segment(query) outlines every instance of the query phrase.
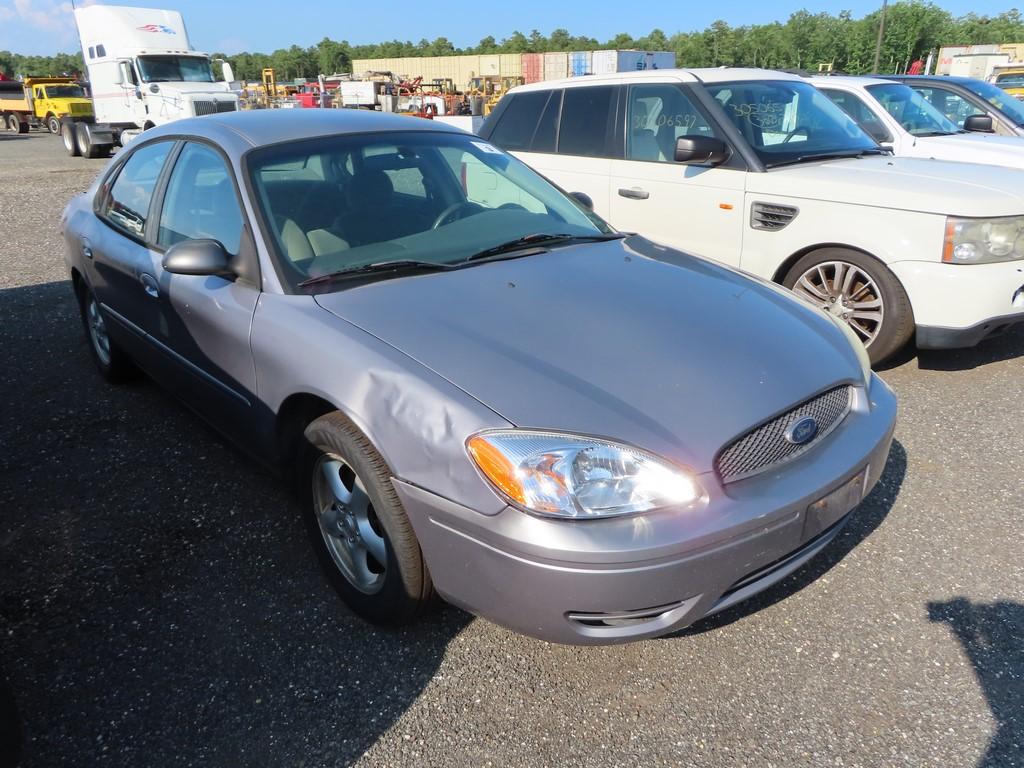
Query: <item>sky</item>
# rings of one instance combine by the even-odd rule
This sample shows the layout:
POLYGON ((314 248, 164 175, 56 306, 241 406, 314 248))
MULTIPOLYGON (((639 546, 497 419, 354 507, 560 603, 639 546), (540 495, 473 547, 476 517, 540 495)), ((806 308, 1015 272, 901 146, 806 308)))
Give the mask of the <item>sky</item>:
MULTIPOLYGON (((489 34, 499 40, 517 30, 527 34, 534 28, 545 34, 560 26, 575 34, 606 40, 621 31, 639 37, 658 27, 668 34, 703 29, 718 18, 735 26, 784 20, 794 11, 805 8, 812 12, 849 10, 858 18, 880 6, 880 0, 845 0, 839 3, 814 4, 805 0, 719 0, 712 2, 650 0, 640 3, 605 0, 516 0, 497 2, 387 0, 381 4, 343 0, 302 0, 293 4, 262 0, 164 0, 107 3, 116 5, 150 5, 182 11, 194 48, 208 52, 270 51, 296 44, 306 48, 326 36, 356 44, 395 39, 415 41, 445 36, 459 47, 471 46, 489 34)), ((0 49, 23 54, 46 55, 78 49, 70 0, 0 0, 0 49)), ((993 15, 1018 5, 1014 0, 936 0, 956 16, 970 12, 993 15)))

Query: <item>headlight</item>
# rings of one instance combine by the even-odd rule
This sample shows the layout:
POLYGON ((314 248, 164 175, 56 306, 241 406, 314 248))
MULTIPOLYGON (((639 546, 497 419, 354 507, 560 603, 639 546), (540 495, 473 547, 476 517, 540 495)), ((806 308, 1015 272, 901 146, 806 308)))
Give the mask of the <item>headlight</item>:
POLYGON ((537 514, 581 519, 616 516, 695 502, 704 494, 692 473, 639 449, 593 438, 549 432, 510 430, 480 433, 467 440, 467 451, 481 472, 503 496, 518 507, 537 514))
POLYGON ((947 217, 943 258, 944 262, 958 264, 971 264, 1001 262, 1024 259, 1024 216, 980 219, 972 219, 953 217, 947 217))
POLYGON ((826 316, 832 319, 835 323, 845 334, 859 360, 862 370, 863 377, 865 385, 869 386, 872 372, 870 358, 866 348, 862 340, 846 321, 837 317, 830 312, 825 312, 826 316))

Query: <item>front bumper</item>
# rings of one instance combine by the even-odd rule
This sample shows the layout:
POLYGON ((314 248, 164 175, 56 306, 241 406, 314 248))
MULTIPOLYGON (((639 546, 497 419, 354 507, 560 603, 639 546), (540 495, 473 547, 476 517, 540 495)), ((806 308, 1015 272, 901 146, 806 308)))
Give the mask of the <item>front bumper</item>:
POLYGON ((929 262, 900 262, 889 265, 904 287, 910 299, 917 327, 917 345, 924 349, 964 347, 974 346, 982 340, 1024 320, 1024 260, 992 264, 961 265, 929 262))
POLYGON ((785 577, 825 547, 838 533, 849 514, 825 528, 807 512, 810 505, 868 469, 865 487, 870 491, 884 469, 895 423, 896 403, 893 393, 876 377, 868 397, 819 446, 778 469, 721 487, 711 475, 701 477, 711 500, 700 510, 670 510, 608 520, 572 521, 535 517, 511 508, 489 517, 396 479, 394 483, 419 540, 437 591, 450 602, 512 629, 548 641, 572 644, 606 644, 627 642, 672 632, 747 598, 785 577))

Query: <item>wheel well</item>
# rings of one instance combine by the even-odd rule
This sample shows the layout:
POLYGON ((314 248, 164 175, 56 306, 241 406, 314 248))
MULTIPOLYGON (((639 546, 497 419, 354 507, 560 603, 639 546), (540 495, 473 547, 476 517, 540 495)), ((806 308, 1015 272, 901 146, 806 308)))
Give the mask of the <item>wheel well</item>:
POLYGON ((82 300, 83 290, 84 287, 83 278, 81 274, 77 268, 72 268, 71 277, 73 288, 76 297, 80 301, 82 300))
POLYGON ((301 446, 301 440, 306 427, 314 420, 327 413, 337 410, 337 406, 325 399, 309 393, 299 393, 288 396, 282 404, 275 420, 275 441, 279 460, 284 466, 286 473, 290 469, 296 454, 301 446))
POLYGON ((860 253, 864 255, 877 260, 873 255, 862 249, 841 243, 820 243, 802 249, 789 256, 778 268, 772 276, 772 281, 781 285, 788 271, 803 257, 813 252, 830 248, 839 248, 860 253))
POLYGON ((155 123, 151 121, 146 121, 143 127, 143 131, 145 131, 155 127, 155 123))

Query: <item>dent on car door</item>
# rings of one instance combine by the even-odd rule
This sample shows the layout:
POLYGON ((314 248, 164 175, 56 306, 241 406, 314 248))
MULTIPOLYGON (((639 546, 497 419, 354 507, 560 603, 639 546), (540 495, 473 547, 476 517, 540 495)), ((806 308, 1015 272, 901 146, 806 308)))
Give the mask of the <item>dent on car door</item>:
POLYGON ((619 229, 635 231, 656 241, 729 264, 738 265, 743 232, 745 171, 727 164, 716 167, 689 166, 675 162, 676 139, 685 136, 704 136, 725 139, 680 83, 639 83, 629 87, 625 105, 625 157, 611 161, 611 223, 619 229))
POLYGON ((189 240, 210 239, 218 242, 245 275, 175 275, 157 266, 159 322, 153 335, 175 368, 167 384, 176 390, 203 415, 232 434, 243 435, 254 425, 250 415, 256 404, 254 367, 249 341, 251 322, 259 296, 256 256, 250 231, 245 222, 235 179, 223 156, 210 146, 196 142, 186 143, 176 158, 166 184, 158 214, 156 245, 165 254, 170 247, 189 240))
POLYGON ((166 141, 141 146, 131 153, 125 161, 115 168, 100 190, 96 208, 97 221, 81 233, 81 250, 89 282, 106 316, 114 321, 108 324, 108 330, 143 367, 155 373, 161 362, 146 338, 158 324, 158 314, 152 293, 155 287, 155 273, 161 257, 150 246, 147 237, 155 193, 164 172, 166 162, 175 143, 166 141))

